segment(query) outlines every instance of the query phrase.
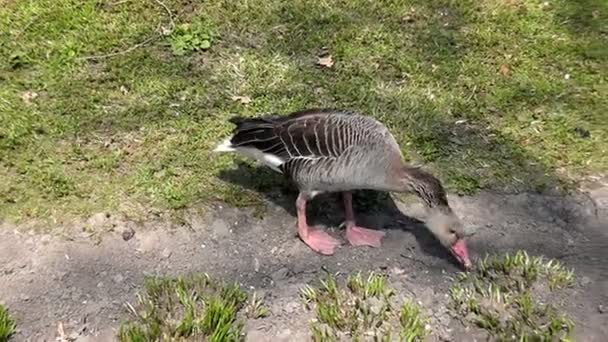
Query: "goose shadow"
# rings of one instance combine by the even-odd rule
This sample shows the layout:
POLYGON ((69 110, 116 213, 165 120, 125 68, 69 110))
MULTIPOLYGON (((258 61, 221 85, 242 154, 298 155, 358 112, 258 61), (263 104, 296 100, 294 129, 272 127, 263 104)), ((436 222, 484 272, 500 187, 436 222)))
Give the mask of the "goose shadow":
MULTIPOLYGON (((359 225, 382 230, 400 230, 408 232, 414 236, 419 248, 424 254, 448 261, 454 265, 458 266, 457 262, 453 257, 426 228, 424 222, 404 214, 398 207, 394 199, 389 193, 370 190, 358 190, 353 193, 353 208, 359 225)), ((218 178, 225 182, 262 195, 268 201, 289 213, 295 220, 296 214, 295 202, 298 195, 298 190, 287 178, 263 166, 255 166, 246 161, 237 160, 235 168, 220 170, 218 178)), ((327 227, 338 227, 344 222, 344 212, 342 198, 339 193, 326 193, 317 196, 307 203, 307 220, 310 225, 319 225, 327 227)))

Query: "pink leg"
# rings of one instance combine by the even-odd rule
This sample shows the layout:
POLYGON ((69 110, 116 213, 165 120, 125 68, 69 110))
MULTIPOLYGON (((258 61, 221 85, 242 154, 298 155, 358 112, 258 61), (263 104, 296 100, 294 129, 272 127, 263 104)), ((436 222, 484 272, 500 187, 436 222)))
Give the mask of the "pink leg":
POLYGON ((306 218, 306 197, 302 194, 300 194, 297 199, 296 203, 297 209, 297 223, 299 236, 310 248, 319 253, 325 255, 332 255, 339 244, 339 242, 323 231, 312 229, 308 226, 306 218))
POLYGON ((382 238, 386 235, 384 232, 369 229, 356 226, 355 221, 354 213, 352 205, 352 192, 344 192, 343 194, 346 217, 346 239, 354 246, 363 246, 380 247, 382 238))

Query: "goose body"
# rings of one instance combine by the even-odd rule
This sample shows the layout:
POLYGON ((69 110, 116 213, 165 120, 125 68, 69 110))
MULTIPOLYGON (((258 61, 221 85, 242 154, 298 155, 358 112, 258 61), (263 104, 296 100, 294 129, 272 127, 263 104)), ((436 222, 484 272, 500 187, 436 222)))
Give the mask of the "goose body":
POLYGON ((384 233, 374 230, 356 226, 352 205, 352 190, 366 189, 415 193, 432 209, 428 227, 444 246, 448 247, 460 262, 468 267, 470 263, 463 238, 463 229, 448 204, 446 194, 439 180, 421 169, 405 165, 399 145, 385 125, 375 119, 355 112, 333 109, 310 109, 283 116, 269 116, 254 118, 237 117, 230 120, 236 126, 232 135, 215 148, 215 152, 235 152, 257 160, 276 171, 284 174, 296 184, 300 192, 296 202, 298 221, 298 232, 301 239, 314 250, 322 254, 333 254, 339 242, 322 231, 309 228, 306 221, 305 203, 321 192, 343 192, 346 221, 346 238, 353 245, 380 246, 384 233))
POLYGON ((370 117, 346 111, 322 109, 296 112, 284 117, 274 116, 250 119, 238 118, 231 120, 237 126, 233 135, 216 148, 216 151, 233 151, 257 160, 278 172, 286 174, 298 187, 302 191, 312 195, 324 192, 348 191, 358 189, 391 190, 395 185, 391 177, 398 168, 403 165, 403 158, 398 144, 387 128, 380 122, 370 117))

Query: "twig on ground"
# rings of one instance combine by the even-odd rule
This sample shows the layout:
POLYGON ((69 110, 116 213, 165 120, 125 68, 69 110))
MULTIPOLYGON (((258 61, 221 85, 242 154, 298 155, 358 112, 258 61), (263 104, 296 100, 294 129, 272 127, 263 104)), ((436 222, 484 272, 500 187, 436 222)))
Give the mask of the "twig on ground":
MULTIPOLYGON (((102 55, 97 55, 78 57, 77 60, 96 60, 108 58, 129 53, 150 43, 164 35, 165 35, 164 30, 161 29, 161 34, 150 37, 145 40, 126 49, 102 55)), ((154 0, 157 4, 164 8, 167 14, 170 21, 171 31, 175 28, 175 24, 172 13, 168 6, 159 0, 154 0)))
POLYGON ((128 302, 127 301, 124 305, 128 311, 136 317, 139 317, 139 315, 137 311, 133 306, 133 305, 128 302))
POLYGON ((168 15, 171 25, 172 31, 174 27, 175 29, 175 23, 173 17, 173 15, 171 11, 163 2, 159 0, 155 0, 155 2, 164 8, 168 15))
POLYGON ((429 265, 423 261, 414 257, 406 255, 407 254, 400 254, 401 257, 411 260, 417 263, 419 263, 424 266, 429 267, 429 265))
POLYGON ((111 3, 107 4, 110 6, 116 6, 132 1, 130 0, 121 0, 111 3))
POLYGON ((90 56, 78 57, 77 60, 95 60, 107 58, 126 54, 135 50, 159 38, 160 36, 161 35, 157 35, 147 39, 140 43, 134 45, 124 50, 119 51, 102 55, 96 55, 90 56))

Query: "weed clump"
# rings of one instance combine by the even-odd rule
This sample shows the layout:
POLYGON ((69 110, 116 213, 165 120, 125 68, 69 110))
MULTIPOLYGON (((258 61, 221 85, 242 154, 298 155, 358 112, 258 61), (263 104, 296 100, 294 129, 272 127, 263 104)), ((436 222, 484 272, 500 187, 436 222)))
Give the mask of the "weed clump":
POLYGON ((321 286, 317 289, 307 286, 301 290, 301 297, 308 308, 315 311, 317 317, 311 324, 312 337, 314 341, 335 341, 343 337, 348 337, 354 341, 358 341, 367 336, 371 336, 380 341, 389 341, 398 336, 400 341, 422 341, 427 334, 426 320, 422 315, 419 307, 407 299, 401 305, 397 305, 394 290, 387 285, 385 277, 371 272, 365 280, 359 272, 347 279, 345 286, 340 286, 332 275, 321 281, 321 286))
POLYGON ((14 334, 16 328, 16 324, 12 317, 9 315, 8 311, 4 306, 0 305, 0 342, 4 342, 8 341, 10 337, 14 334))
POLYGON ((497 256, 489 256, 482 260, 474 273, 461 274, 450 290, 453 308, 458 315, 486 330, 498 340, 505 341, 567 341, 573 328, 573 322, 554 305, 538 299, 553 291, 572 286, 574 282, 574 274, 560 263, 553 260, 547 261, 540 257, 532 257, 522 250, 513 255, 497 256))
POLYGON ((143 294, 138 295, 138 309, 127 303, 127 307, 134 318, 122 324, 119 331, 119 341, 167 341, 176 339, 195 340, 204 339, 208 341, 240 341, 244 339, 243 330, 243 323, 238 314, 243 308, 249 318, 260 318, 269 314, 268 310, 264 307, 261 299, 254 295, 248 301, 248 295, 242 291, 237 284, 223 284, 211 279, 207 274, 200 274, 187 277, 169 278, 150 278, 145 281, 143 294))

